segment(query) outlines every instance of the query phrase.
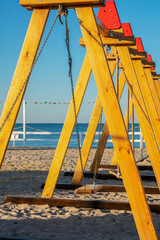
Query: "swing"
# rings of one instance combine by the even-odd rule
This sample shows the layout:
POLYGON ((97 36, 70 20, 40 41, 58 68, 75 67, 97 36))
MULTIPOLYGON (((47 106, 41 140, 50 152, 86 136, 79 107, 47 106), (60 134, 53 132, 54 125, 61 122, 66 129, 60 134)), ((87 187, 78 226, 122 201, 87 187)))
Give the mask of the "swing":
MULTIPOLYGON (((93 180, 93 184, 90 184, 84 185, 81 187, 76 189, 75 192, 77 194, 92 194, 97 192, 101 190, 102 188, 103 190, 103 185, 96 184, 96 180, 97 166, 98 157, 96 153, 96 163, 95 167, 93 180)), ((99 135, 99 140, 97 141, 100 141, 101 124, 102 122, 102 111, 101 113, 100 120, 99 135)), ((83 176, 84 179, 84 173, 82 170, 83 176)), ((83 166, 83 164, 80 165, 83 166)))
POLYGON ((102 188, 103 190, 103 185, 101 185, 95 184, 97 185, 92 184, 88 184, 86 185, 76 189, 75 192, 77 194, 92 194, 97 192, 101 190, 102 188))

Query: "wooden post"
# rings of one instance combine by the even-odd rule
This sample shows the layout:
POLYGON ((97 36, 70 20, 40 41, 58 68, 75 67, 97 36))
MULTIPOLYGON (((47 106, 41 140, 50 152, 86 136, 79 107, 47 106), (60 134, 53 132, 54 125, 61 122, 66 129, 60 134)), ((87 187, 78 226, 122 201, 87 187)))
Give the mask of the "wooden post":
POLYGON ((133 155, 127 132, 116 94, 114 86, 104 52, 98 30, 93 11, 93 9, 88 7, 88 8, 75 9, 79 20, 82 21, 84 26, 94 37, 93 39, 81 25, 81 29, 84 39, 89 56, 90 62, 97 86, 103 108, 113 142, 114 147, 118 158, 118 163, 120 167, 123 179, 124 184, 127 192, 131 207, 136 224, 140 239, 157 239, 157 237, 147 203, 142 185, 133 155), (98 39, 96 42, 94 38, 98 39))
MULTIPOLYGON (((90 167, 90 172, 94 173, 95 169, 95 163, 97 166, 97 172, 100 165, 101 160, 104 152, 109 135, 109 131, 107 121, 106 121, 104 125, 101 137, 97 147, 93 162, 92 163, 90 167), (97 165, 96 163, 97 160, 97 165)), ((126 82, 126 78, 123 71, 122 69, 119 79, 119 101, 123 92, 124 87, 126 82)))
MULTIPOLYGON (((140 89, 138 79, 136 73, 137 71, 138 74, 137 67, 135 73, 135 66, 136 68, 136 64, 133 66, 129 51, 127 47, 117 47, 118 53, 128 80, 128 84, 130 91, 132 99, 132 101, 134 105, 139 123, 142 130, 143 136, 145 140, 146 145, 154 171, 156 179, 157 179, 158 186, 160 187, 160 154, 159 150, 152 128, 150 121, 142 95, 142 93, 140 89)), ((141 76, 143 78, 145 75, 143 77, 142 73, 139 77, 141 76)), ((140 81, 142 82, 142 80, 140 77, 140 81)))
MULTIPOLYGON (((125 116, 124 120, 126 124, 127 127, 127 123, 128 119, 127 121, 128 118, 130 122, 130 120, 132 115, 132 101, 130 98, 129 105, 129 117, 128 114, 127 110, 125 116)), ((116 154, 115 150, 112 158, 111 165, 116 165, 118 160, 116 154)))
MULTIPOLYGON (((26 36, 21 52, 19 59, 13 78, 7 98, 1 115, 0 122, 1 127, 3 123, 15 100, 19 92, 29 73, 37 52, 49 14, 49 9, 44 9, 46 10, 34 10, 31 19, 26 36)), ((22 101, 27 85, 26 85, 23 90, 20 96, 4 126, 1 132, 0 133, 0 167, 1 167, 5 154, 10 138, 16 119, 21 105, 22 101)))
MULTIPOLYGON (((69 143, 73 130, 75 123, 75 118, 73 104, 73 99, 72 99, 63 127, 55 153, 46 182, 43 190, 42 197, 52 197, 61 169, 63 162, 69 143)), ((81 69, 81 70, 77 83, 74 93, 75 99, 76 111, 77 111, 76 115, 78 116, 78 115, 83 99, 91 73, 91 66, 89 60, 87 52, 81 69)))
POLYGON ((159 116, 160 119, 160 100, 158 94, 158 92, 155 85, 156 80, 158 82, 156 79, 154 82, 151 72, 152 71, 148 68, 144 68, 145 73, 147 81, 151 91, 153 100, 154 100, 155 108, 156 106, 157 113, 159 116))
MULTIPOLYGON (((145 72, 144 72, 142 64, 140 60, 133 60, 133 62, 138 79, 139 85, 141 89, 144 100, 146 107, 154 132, 156 138, 155 142, 156 140, 160 149, 160 130, 159 132, 160 126, 160 117, 159 112, 160 114, 159 110, 158 112, 159 106, 158 107, 157 105, 158 109, 156 108, 155 102, 152 96, 152 94, 146 78, 145 72)), ((148 80, 150 80, 149 77, 148 80)), ((160 167, 160 165, 158 166, 160 167)), ((158 169, 160 170, 160 168, 158 169)), ((144 137, 144 134, 143 135, 144 137)))
POLYGON ((126 112, 127 116, 127 120, 126 125, 127 131, 129 131, 129 119, 130 121, 129 116, 129 90, 127 85, 127 114, 126 112))
MULTIPOLYGON (((81 152, 83 163, 83 169, 84 171, 88 158, 89 154, 97 128, 101 114, 102 110, 102 105, 100 99, 100 98, 98 95, 93 112, 90 121, 87 131, 86 137, 85 137, 82 149, 81 148, 81 152)), ((79 157, 77 164, 72 181, 72 184, 80 184, 82 176, 82 168, 80 159, 79 157)), ((115 62, 110 60, 109 65, 111 71, 111 75, 113 75, 115 68, 115 62)))
POLYGON ((132 102, 132 148, 133 154, 135 157, 135 153, 134 142, 134 106, 132 102))
POLYGON ((160 85, 159 80, 154 80, 154 82, 157 92, 159 98, 160 100, 160 85))

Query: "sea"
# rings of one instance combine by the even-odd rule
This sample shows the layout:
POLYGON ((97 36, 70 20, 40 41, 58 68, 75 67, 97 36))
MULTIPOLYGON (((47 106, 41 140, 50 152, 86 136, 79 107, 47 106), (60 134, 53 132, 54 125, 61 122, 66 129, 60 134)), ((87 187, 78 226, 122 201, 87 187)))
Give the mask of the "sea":
MULTIPOLYGON (((57 146, 61 131, 62 131, 63 125, 62 123, 26 123, 26 138, 24 142, 23 137, 23 133, 22 135, 23 128, 23 124, 21 123, 16 123, 13 132, 12 137, 12 141, 10 141, 9 146, 16 146, 37 147, 55 147, 57 146), (15 140, 13 142, 13 135, 15 140)), ((79 138, 81 146, 82 146, 88 126, 88 123, 79 123, 78 126, 79 138)), ((135 130, 135 134, 134 135, 135 141, 134 145, 136 149, 140 147, 140 142, 136 140, 140 140, 140 128, 138 123, 134 123, 135 130)), ((96 148, 98 144, 100 134, 99 134, 102 130, 104 125, 103 123, 100 125, 98 125, 95 137, 92 146, 92 148, 96 148)), ((76 131, 76 128, 74 128, 72 136, 70 140, 69 147, 78 147, 78 143, 76 131)), ((106 145, 107 148, 113 148, 113 146, 110 134, 106 145)), ((129 124, 129 138, 132 139, 131 128, 131 124, 129 124)), ((143 142, 143 147, 145 147, 145 145, 143 142)))

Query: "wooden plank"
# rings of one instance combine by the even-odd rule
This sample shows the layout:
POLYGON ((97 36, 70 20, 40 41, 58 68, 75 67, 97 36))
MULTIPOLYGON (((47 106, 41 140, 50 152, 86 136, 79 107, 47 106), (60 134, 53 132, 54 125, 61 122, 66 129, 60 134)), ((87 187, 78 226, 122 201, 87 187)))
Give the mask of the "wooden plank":
POLYGON ((153 80, 159 80, 160 78, 159 76, 153 76, 153 80))
MULTIPOLYGON (((142 93, 146 106, 147 111, 149 115, 149 116, 156 139, 155 141, 157 142, 159 147, 160 147, 160 130, 159 132, 160 126, 160 113, 158 109, 156 108, 159 108, 159 106, 156 107, 155 103, 152 97, 152 94, 149 87, 147 79, 140 60, 133 60, 134 67, 139 81, 138 80, 142 93)), ((157 182, 160 188, 160 162, 157 158, 153 161, 150 157, 153 168, 153 170, 157 179, 157 182)), ((148 134, 148 137, 150 141, 152 140, 149 137, 150 134, 148 134)), ((159 160, 160 160, 160 152, 159 154, 159 160)), ((146 140, 145 139, 146 146, 147 146, 146 140)), ((144 135, 144 133, 143 136, 145 138, 144 135)), ((141 132, 143 133, 143 131, 141 132)), ((141 127, 141 124, 140 125, 141 127)), ((147 129, 146 130, 147 132, 147 129)))
MULTIPOLYGON (((137 165, 137 166, 140 172, 141 171, 147 171, 145 170, 149 171, 153 171, 153 169, 151 165, 137 165)), ((101 168, 104 169, 117 169, 117 165, 107 165, 101 164, 99 167, 100 170, 101 168)))
MULTIPOLYGON (((95 200, 90 200, 70 199, 63 199, 43 198, 28 197, 16 196, 7 196, 4 203, 8 203, 11 202, 17 204, 24 204, 43 205, 47 204, 53 207, 68 207, 87 208, 99 209, 114 210, 125 210, 129 211, 131 210, 130 205, 128 202, 113 201, 95 200)), ((159 213, 160 213, 160 205, 158 204, 149 204, 149 206, 152 212, 159 213)))
MULTIPOLYGON (((109 131, 108 127, 107 122, 105 122, 101 137, 97 147, 93 162, 92 163, 90 167, 90 170, 93 174, 95 167, 95 163, 97 166, 97 172, 104 152, 109 135, 109 131), (97 160, 97 165, 96 163, 97 160)), ((119 98, 118 99, 120 100, 122 94, 126 81, 126 80, 123 70, 122 70, 120 75, 119 82, 119 95, 118 93, 119 98)))
MULTIPOLYGON (((115 178, 117 177, 111 174, 103 173, 97 173, 96 175, 96 179, 106 180, 110 179, 121 180, 117 178, 115 178)), ((140 177, 142 181, 156 181, 156 179, 154 175, 141 175, 140 177)), ((86 171, 84 173, 84 177, 87 178, 93 178, 94 176, 94 174, 90 172, 86 171)), ((74 174, 74 172, 72 171, 67 171, 64 173, 64 177, 67 176, 68 176, 72 177, 74 174)))
POLYGON ((101 101, 112 139, 113 143, 118 159, 118 163, 120 167, 124 183, 133 214, 137 228, 140 238, 145 239, 157 239, 157 237, 148 205, 145 196, 143 188, 140 177, 138 172, 128 136, 122 114, 116 94, 114 86, 108 65, 106 59, 98 29, 92 8, 86 8, 80 9, 75 8, 79 21, 82 21, 85 27, 94 37, 94 38, 81 26, 82 33, 86 46, 89 56, 90 62, 101 101))
POLYGON ((135 153, 134 140, 134 136, 135 132, 134 125, 134 106, 132 102, 132 150, 135 157, 135 153))
POLYGON ((145 52, 139 52, 137 49, 133 48, 129 48, 131 47, 128 48, 132 58, 134 56, 139 56, 147 60, 147 53, 145 52))
MULTIPOLYGON (((135 70, 134 66, 133 66, 131 58, 127 47, 117 47, 118 53, 128 80, 128 85, 130 90, 132 101, 134 105, 137 116, 143 135, 148 152, 157 181, 159 188, 160 186, 160 155, 158 146, 153 131, 145 104, 142 95, 141 88, 140 90, 138 79, 135 70)), ((141 79, 140 77, 140 81, 142 81, 141 79)), ((138 61, 140 60, 135 60, 138 61)))
POLYGON ((157 90, 155 86, 154 80, 153 79, 152 74, 150 69, 144 69, 147 81, 151 91, 152 97, 153 98, 156 109, 159 116, 160 119, 160 101, 157 90))
POLYGON ((20 5, 24 6, 22 7, 40 8, 49 8, 53 9, 58 8, 58 5, 63 5, 63 6, 68 8, 81 7, 89 6, 96 7, 104 6, 105 4, 105 0, 72 0, 45 0, 41 1, 33 0, 20 0, 20 5))
MULTIPOLYGON (((99 95, 98 96, 93 111, 89 124, 85 138, 83 144, 81 151, 82 159, 83 170, 84 170, 87 162, 90 151, 97 128, 98 124, 101 114, 102 110, 102 106, 99 95)), ((79 158, 77 163, 74 175, 72 181, 73 184, 80 184, 82 177, 82 168, 80 158, 79 158)), ((115 68, 115 62, 109 62, 111 73, 113 75, 115 68)))
MULTIPOLYGON (((46 23, 48 18, 49 12, 49 10, 34 10, 31 19, 25 39, 17 65, 13 78, 9 91, 0 119, 0 126, 2 126, 2 124, 6 118, 14 102, 28 75, 30 71, 30 69, 33 63, 40 43, 46 23)), ((1 132, 0 133, 0 167, 1 167, 4 157, 10 138, 13 129, 22 101, 27 85, 26 85, 23 90, 15 106, 5 124, 1 132)))
MULTIPOLYGON (((67 149, 73 130, 75 123, 75 117, 74 113, 73 100, 72 100, 65 120, 61 134, 54 156, 46 182, 42 195, 42 197, 52 197, 59 175, 67 149)), ((75 98, 75 102, 77 114, 77 117, 82 103, 82 102, 91 73, 91 66, 89 60, 87 52, 81 69, 81 70, 77 83, 74 94, 75 98)))
MULTIPOLYGON (((0 235, 0 240, 44 240, 44 238, 35 238, 31 237, 33 238, 27 237, 28 238, 24 237, 19 237, 21 236, 17 237, 14 237, 16 236, 12 237, 6 236, 2 235, 4 236, 0 235)), ((53 237, 52 239, 54 240, 53 237)), ((46 238, 45 240, 47 240, 46 238)))
MULTIPOLYGON (((117 39, 112 37, 108 37, 108 38, 102 36, 102 41, 104 45, 115 46, 134 46, 135 44, 134 37, 124 37, 121 39, 117 39)), ((83 38, 80 38, 79 40, 79 44, 83 47, 85 47, 85 43, 83 38)))
MULTIPOLYGON (((99 192, 126 192, 126 190, 124 186, 122 185, 101 185, 104 187, 100 189, 99 192)), ((70 190, 74 190, 80 187, 82 187, 82 185, 80 184, 76 185, 70 184, 57 184, 56 187, 56 189, 70 190)), ((154 187, 146 186, 144 188, 145 193, 148 194, 160 194, 160 191, 158 187, 154 187)), ((111 164, 110 166, 112 166, 111 164)))
POLYGON ((143 60, 142 58, 142 63, 144 68, 155 68, 156 67, 155 62, 148 62, 147 60, 143 60))
MULTIPOLYGON (((118 160, 117 161, 117 157, 115 151, 114 152, 111 162, 112 165, 116 165, 118 160)), ((131 119, 132 111, 132 101, 130 98, 129 105, 129 121, 131 119)), ((128 115, 127 110, 126 112, 124 120, 127 127, 128 115)))
POLYGON ((155 80, 154 82, 157 92, 159 98, 160 100, 160 85, 159 80, 155 80))
MULTIPOLYGON (((133 59, 146 59, 147 54, 143 52, 141 53, 142 52, 138 52, 138 50, 135 50, 131 48, 129 48, 129 51, 131 55, 132 60, 133 59)), ((116 60, 116 54, 115 54, 111 52, 112 53, 108 53, 107 56, 107 60, 111 60, 109 61, 114 60, 112 61, 116 60)))
POLYGON ((156 89, 154 92, 154 88, 151 85, 153 82, 152 76, 148 77, 150 76, 145 74, 149 71, 147 69, 144 71, 140 60, 133 60, 133 62, 139 82, 140 88, 141 88, 144 99, 148 113, 155 133, 158 144, 160 147, 160 136, 159 132, 160 124, 160 110, 159 106, 160 102, 156 99, 156 89), (150 86, 152 87, 152 91, 151 92, 150 86), (155 94, 155 97, 152 96, 155 94), (149 83, 150 81, 150 85, 149 83))

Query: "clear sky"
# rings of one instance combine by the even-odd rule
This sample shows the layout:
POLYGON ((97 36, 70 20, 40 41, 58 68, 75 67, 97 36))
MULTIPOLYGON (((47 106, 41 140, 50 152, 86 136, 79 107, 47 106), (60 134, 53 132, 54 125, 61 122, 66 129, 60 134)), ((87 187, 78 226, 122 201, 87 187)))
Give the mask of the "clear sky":
MULTIPOLYGON (((65 42, 65 27, 61 25, 59 21, 57 21, 50 38, 32 74, 24 99, 29 102, 70 102, 71 96, 70 80, 68 77, 68 60, 65 42)), ((0 23, 0 29, 1 33, 0 42, 0 102, 4 102, 6 98, 23 42, 31 16, 31 12, 20 6, 18 0, 6 0, 1 2, 0 23)), ((148 0, 136 0, 132 1, 126 0, 115 0, 116 4, 122 24, 124 22, 130 22, 132 27, 133 32, 136 37, 142 37, 145 51, 152 54, 152 58, 156 63, 156 72, 160 74, 159 44, 160 34, 159 28, 160 20, 159 16, 160 4, 159 0, 150 1, 148 0)), ((67 111, 69 105, 60 105, 32 104, 28 103, 26 106, 27 122, 64 122, 67 111)), ((68 22, 70 30, 70 36, 71 52, 73 60, 73 72, 74 84, 75 86, 82 64, 86 49, 79 46, 79 39, 82 35, 80 29, 74 10, 69 10, 68 22)), ((95 101, 97 95, 97 91, 93 75, 91 77, 84 100, 86 102, 91 102, 95 101)), ((79 118, 79 122, 88 122, 90 118, 94 104, 87 104, 83 103, 79 118)), ((51 11, 44 35, 45 37, 53 21, 57 11, 51 11)), ((126 89, 121 102, 122 110, 125 111, 126 107, 126 89)), ((21 111, 18 118, 18 122, 22 122, 22 114, 21 111)), ((2 110, 3 104, 0 104, 0 113, 2 110)), ((95 9, 95 14, 98 14, 98 9, 95 9)))

